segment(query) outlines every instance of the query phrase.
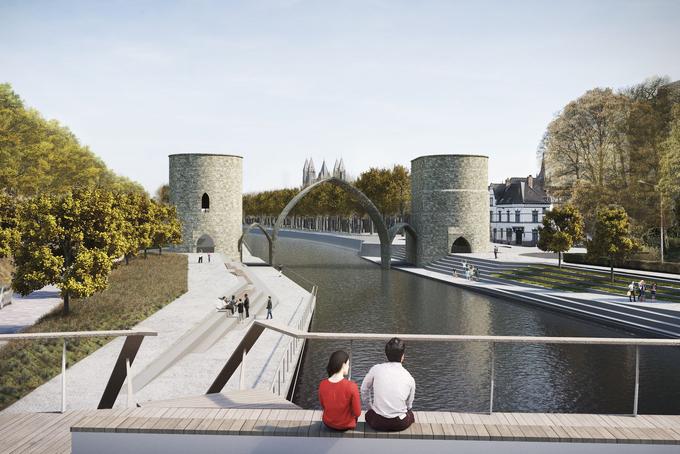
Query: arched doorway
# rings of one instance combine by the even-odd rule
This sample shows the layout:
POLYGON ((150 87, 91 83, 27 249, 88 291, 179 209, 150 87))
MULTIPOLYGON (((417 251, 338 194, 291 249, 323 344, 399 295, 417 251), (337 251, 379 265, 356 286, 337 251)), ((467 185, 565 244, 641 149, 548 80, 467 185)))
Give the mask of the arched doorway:
POLYGON ((410 224, 406 223, 397 223, 388 230, 390 243, 391 245, 397 234, 403 231, 405 235, 406 242, 405 249, 405 253, 406 261, 415 265, 416 261, 417 243, 418 240, 416 232, 410 224))
POLYGON ((215 247, 213 239, 209 235, 205 234, 199 237, 196 244, 196 252, 211 253, 215 253, 215 247))
POLYGON ((456 239, 453 243, 451 249, 451 253, 471 253, 471 247, 469 243, 465 238, 461 236, 456 239))
POLYGON ((247 234, 254 228, 259 228, 265 236, 268 242, 269 248, 269 265, 272 265, 272 237, 263 226, 258 223, 253 223, 248 226, 240 238, 238 242, 238 249, 240 256, 240 261, 243 262, 243 243, 247 234))
POLYGON ((322 184, 332 184, 337 186, 345 191, 357 201, 370 217, 376 227, 377 232, 380 239, 381 249, 381 265, 383 269, 389 269, 391 258, 391 248, 388 230, 380 212, 370 199, 358 189, 345 181, 334 177, 331 177, 317 182, 308 186, 299 192, 285 207, 279 215, 275 224, 272 234, 272 264, 274 264, 277 238, 279 229, 282 228, 284 221, 288 215, 301 199, 318 186, 322 184))

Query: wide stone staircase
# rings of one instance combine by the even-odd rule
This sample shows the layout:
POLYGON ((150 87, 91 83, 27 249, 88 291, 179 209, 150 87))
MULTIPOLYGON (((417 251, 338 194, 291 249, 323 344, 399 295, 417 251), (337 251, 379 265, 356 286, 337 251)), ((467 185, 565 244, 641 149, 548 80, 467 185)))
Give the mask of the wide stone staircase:
MULTIPOLYGON (((531 263, 511 263, 473 257, 463 254, 451 254, 427 265, 424 269, 451 276, 455 268, 462 282, 466 282, 464 278, 464 261, 478 268, 481 283, 496 284, 491 286, 475 285, 475 290, 497 297, 506 297, 513 300, 531 304, 585 318, 592 319, 608 324, 667 337, 680 337, 680 311, 664 308, 661 302, 657 306, 647 305, 643 306, 630 304, 622 291, 620 301, 612 300, 612 294, 602 291, 567 292, 501 278, 493 275, 507 271, 528 268, 531 263)), ((640 280, 641 276, 633 274, 624 274, 627 278, 640 280)))

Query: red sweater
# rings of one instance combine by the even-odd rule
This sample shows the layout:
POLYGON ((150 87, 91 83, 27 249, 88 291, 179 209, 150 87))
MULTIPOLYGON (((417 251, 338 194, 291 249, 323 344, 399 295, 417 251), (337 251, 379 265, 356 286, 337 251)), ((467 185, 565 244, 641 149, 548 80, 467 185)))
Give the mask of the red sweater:
POLYGON ((355 382, 344 379, 336 383, 332 383, 327 379, 320 381, 319 390, 319 399, 323 412, 322 421, 328 426, 334 429, 341 430, 352 429, 356 427, 357 419, 361 414, 361 403, 358 388, 355 382))

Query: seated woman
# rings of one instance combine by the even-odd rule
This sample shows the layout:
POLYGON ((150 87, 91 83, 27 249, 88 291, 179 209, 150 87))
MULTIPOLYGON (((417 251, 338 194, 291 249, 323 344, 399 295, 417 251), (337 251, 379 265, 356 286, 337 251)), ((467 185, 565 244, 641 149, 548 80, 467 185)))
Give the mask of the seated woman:
POLYGON ((340 430, 354 429, 361 414, 361 402, 357 384, 344 378, 349 372, 349 355, 343 351, 336 351, 330 357, 327 368, 329 378, 322 380, 319 386, 319 400, 323 411, 322 422, 331 429, 340 430))

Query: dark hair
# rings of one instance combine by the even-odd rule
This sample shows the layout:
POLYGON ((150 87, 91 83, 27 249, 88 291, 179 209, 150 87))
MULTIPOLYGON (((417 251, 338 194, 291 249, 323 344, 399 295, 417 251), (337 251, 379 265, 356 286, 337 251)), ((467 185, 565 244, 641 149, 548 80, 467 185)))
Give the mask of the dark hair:
POLYGON ((405 351, 405 343, 399 338, 395 337, 388 341, 385 347, 385 353, 389 362, 399 362, 401 361, 405 351))
POLYGON ((345 351, 339 350, 336 351, 330 356, 328 364, 326 368, 329 377, 333 375, 341 370, 343 365, 349 360, 349 355, 345 351))

